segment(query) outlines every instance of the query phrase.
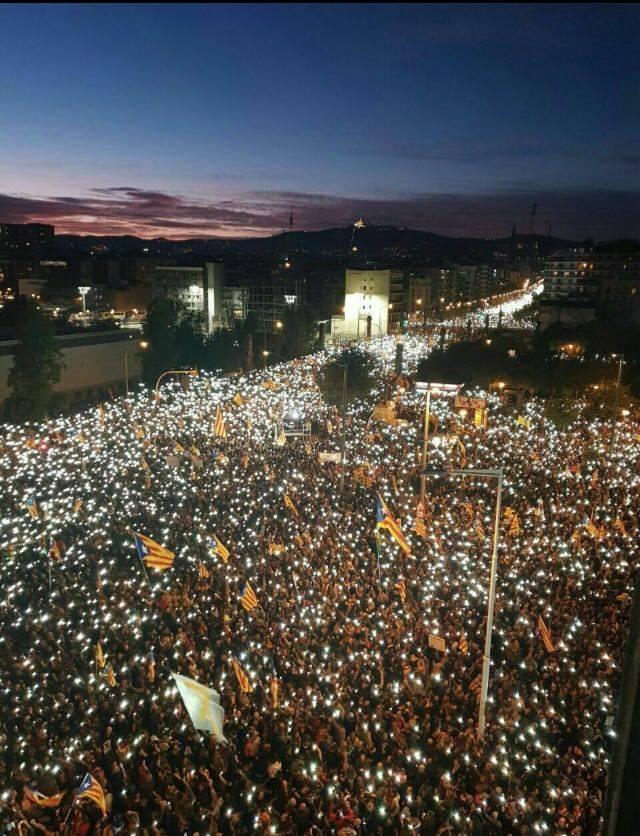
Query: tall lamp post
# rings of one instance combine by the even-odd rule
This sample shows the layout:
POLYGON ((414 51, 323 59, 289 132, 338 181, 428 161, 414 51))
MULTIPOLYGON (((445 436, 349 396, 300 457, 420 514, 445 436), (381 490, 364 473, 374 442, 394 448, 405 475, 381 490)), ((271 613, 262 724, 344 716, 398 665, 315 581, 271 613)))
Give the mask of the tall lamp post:
POLYGON ((478 736, 483 737, 485 729, 486 717, 486 708, 490 668, 491 645, 496 593, 497 555, 503 481, 503 468, 489 469, 470 468, 446 471, 428 471, 426 475, 435 476, 449 475, 476 476, 483 476, 497 479, 497 488, 492 555, 490 571, 489 594, 482 674, 478 724, 478 736))
POLYGON ((430 414, 431 392, 442 393, 457 394, 464 384, 422 383, 418 382, 415 387, 418 391, 426 389, 427 394, 426 398, 424 418, 424 427, 423 444, 421 464, 422 470, 420 488, 420 502, 424 503, 426 484, 425 469, 427 465, 430 414))
MULTIPOLYGON (((126 395, 128 398, 129 392, 129 387, 128 364, 128 356, 132 346, 129 346, 126 351, 124 357, 125 386, 126 395)), ((149 345, 147 341, 143 340, 138 343, 138 347, 142 350, 145 350, 149 345)))
POLYGON ((617 355, 613 354, 612 358, 618 358, 618 370, 616 386, 612 420, 613 421, 609 447, 609 453, 611 454, 614 446, 617 427, 618 417, 619 396, 622 374, 622 370, 624 363, 624 354, 617 355))
POLYGON ((83 325, 86 317, 86 297, 91 288, 90 286, 79 286, 78 289, 82 299, 83 325))
POLYGON ((187 369, 185 370, 169 370, 164 372, 158 377, 155 388, 155 392, 154 397, 157 403, 159 399, 159 389, 160 383, 163 378, 168 375, 187 375, 193 377, 199 377, 198 369, 187 369))
POLYGON ((342 399, 341 422, 340 451, 341 470, 340 475, 340 494, 344 494, 345 462, 345 429, 346 407, 347 385, 347 365, 346 362, 343 366, 343 384, 342 399))

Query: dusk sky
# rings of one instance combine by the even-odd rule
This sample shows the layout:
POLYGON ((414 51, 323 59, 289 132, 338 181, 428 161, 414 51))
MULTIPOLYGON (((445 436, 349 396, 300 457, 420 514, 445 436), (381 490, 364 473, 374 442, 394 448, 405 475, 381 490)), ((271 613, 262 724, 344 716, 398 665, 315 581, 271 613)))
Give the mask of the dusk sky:
POLYGON ((640 13, 637 5, 610 4, 471 5, 101 5, 89 6, 5 5, 0 7, 0 221, 55 223, 58 232, 186 237, 267 235, 286 227, 291 205, 298 230, 347 225, 360 216, 370 223, 401 225, 452 235, 504 236, 515 221, 522 232, 529 229, 528 205, 539 202, 537 232, 550 220, 555 235, 568 237, 637 235, 640 228, 640 13))

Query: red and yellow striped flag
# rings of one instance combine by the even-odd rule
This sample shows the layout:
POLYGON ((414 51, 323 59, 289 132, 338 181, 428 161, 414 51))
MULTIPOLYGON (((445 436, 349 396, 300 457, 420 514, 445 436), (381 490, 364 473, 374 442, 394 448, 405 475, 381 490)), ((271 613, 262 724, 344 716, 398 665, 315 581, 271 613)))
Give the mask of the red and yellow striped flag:
POLYGON ((222 412, 220 407, 218 404, 214 425, 214 435, 219 438, 226 439, 227 435, 226 427, 222 412))
POLYGON ((211 555, 219 557, 225 565, 227 564, 229 559, 230 553, 228 549, 222 544, 215 534, 213 534, 209 546, 209 551, 211 555))
POLYGON ((511 519, 510 526, 509 524, 508 534, 512 536, 516 536, 520 534, 521 528, 520 526, 518 514, 514 513, 511 519))
POLYGON ((245 611, 250 612, 258 606, 258 600, 256 595, 248 581, 245 584, 240 598, 240 602, 245 611))
POLYGON ((484 541, 485 535, 484 528, 480 519, 476 517, 473 527, 476 535, 479 541, 484 541))
POLYGON ((248 677, 242 666, 240 664, 236 659, 232 657, 231 662, 234 672, 236 676, 241 693, 250 693, 254 690, 248 677))
POLYGON ((154 568, 160 570, 170 569, 175 558, 174 553, 142 534, 134 533, 134 539, 137 551, 140 557, 148 568, 154 568))
POLYGON ((411 549, 398 523, 391 513, 381 496, 378 493, 377 513, 377 520, 376 525, 378 529, 382 528, 388 530, 389 532, 405 554, 411 554, 411 549))
POLYGON ((545 648, 548 653, 552 653, 556 650, 552 640, 551 634, 543 619, 541 615, 539 615, 538 622, 538 629, 542 639, 545 648))
POLYGON ((616 532, 622 536, 627 536, 627 532, 624 523, 620 517, 616 517, 613 524, 613 527, 616 532))
POLYGON ((295 517, 299 516, 298 512, 294 504, 288 494, 284 493, 284 504, 287 509, 290 510, 295 517))
POLYGON ((418 502, 414 522, 412 529, 419 537, 424 538, 427 536, 427 529, 424 521, 425 517, 424 510, 424 506, 422 502, 418 502))
POLYGON ((103 816, 106 815, 106 801, 103 788, 91 774, 87 773, 78 791, 77 799, 85 798, 90 800, 97 804, 101 810, 103 816))

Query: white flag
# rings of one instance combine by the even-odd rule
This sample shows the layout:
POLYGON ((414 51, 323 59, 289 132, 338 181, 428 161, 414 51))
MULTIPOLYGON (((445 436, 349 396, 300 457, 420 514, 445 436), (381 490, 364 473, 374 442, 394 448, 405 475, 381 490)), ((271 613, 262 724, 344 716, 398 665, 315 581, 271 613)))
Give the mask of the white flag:
POLYGON ((220 705, 220 694, 214 690, 205 686, 190 678, 176 673, 172 673, 186 709, 196 729, 211 732, 221 741, 226 741, 223 731, 224 719, 224 710, 220 705))

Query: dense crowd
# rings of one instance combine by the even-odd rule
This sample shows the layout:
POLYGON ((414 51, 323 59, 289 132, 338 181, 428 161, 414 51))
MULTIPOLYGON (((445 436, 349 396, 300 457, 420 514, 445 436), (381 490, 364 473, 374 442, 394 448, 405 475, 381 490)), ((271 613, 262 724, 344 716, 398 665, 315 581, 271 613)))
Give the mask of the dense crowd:
MULTIPOLYGON (((505 478, 498 553, 498 582, 486 733, 476 735, 496 486, 492 479, 464 476, 429 477, 423 516, 418 507, 423 396, 405 379, 394 391, 399 426, 369 420, 381 388, 348 410, 345 492, 339 495, 339 466, 317 454, 339 450, 339 415, 320 395, 315 379, 330 352, 235 378, 207 377, 168 385, 157 403, 144 391, 73 418, 57 419, 38 427, 4 427, 0 449, 0 748, 0 831, 20 833, 277 834, 595 834, 599 832, 614 710, 638 557, 640 436, 631 416, 618 426, 615 450, 608 453, 609 423, 580 421, 560 432, 545 420, 535 399, 526 406, 520 422, 491 395, 486 429, 457 414, 450 400, 435 400, 430 460, 437 467, 504 467, 505 478), (225 712, 224 739, 194 729, 170 672, 182 674, 217 690, 225 712), (134 546, 133 532, 143 533, 176 554, 170 570, 145 572, 134 546), (377 492, 400 520, 411 554, 375 526, 377 492), (75 795, 86 772, 103 787, 107 809, 75 795), (247 580, 259 603, 248 612, 239 601, 247 580), (229 552, 227 563, 210 549, 214 534, 229 552), (552 648, 545 646, 539 631, 540 616, 551 634, 552 648), (218 405, 227 438, 213 432, 218 405), (231 661, 236 660, 253 690, 244 689, 231 661), (283 439, 284 424, 304 434, 283 439)), ((409 375, 428 348, 425 337, 406 337, 404 358, 409 375)), ((368 345, 382 368, 391 366, 396 342, 388 337, 368 345)))

